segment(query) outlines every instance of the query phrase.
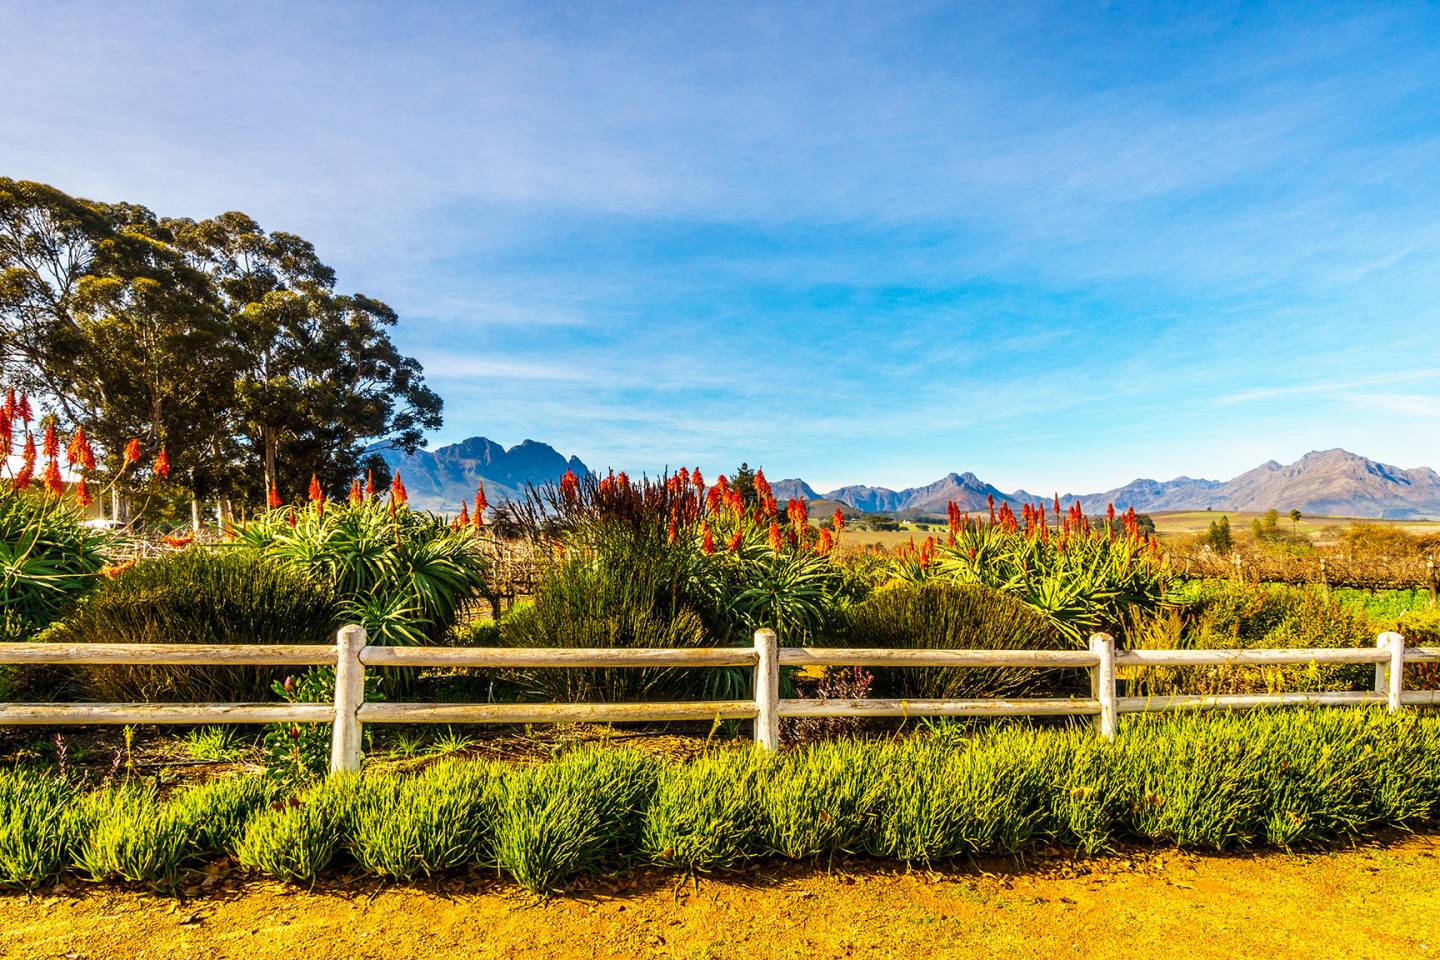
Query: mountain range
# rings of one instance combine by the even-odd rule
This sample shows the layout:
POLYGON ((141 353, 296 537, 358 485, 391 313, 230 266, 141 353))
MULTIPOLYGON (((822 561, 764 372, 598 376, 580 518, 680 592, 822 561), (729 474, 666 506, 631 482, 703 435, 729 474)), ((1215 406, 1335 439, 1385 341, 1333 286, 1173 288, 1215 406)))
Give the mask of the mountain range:
MULTIPOLYGON (((1440 517, 1440 475, 1426 467, 1407 469, 1381 463, 1338 448, 1310 453, 1286 466, 1272 460, 1227 481, 1180 477, 1165 481, 1139 479, 1105 492, 1062 495, 1065 504, 1077 498, 1088 513, 1102 513, 1108 505, 1145 512, 1193 510, 1257 511, 1298 509, 1307 514, 1406 519, 1440 517)), ((384 444, 373 447, 392 469, 400 469, 412 502, 423 509, 453 510, 473 496, 477 482, 483 480, 491 502, 519 497, 527 484, 557 481, 568 469, 583 477, 590 469, 575 456, 566 457, 547 444, 528 439, 508 449, 482 436, 408 455, 384 444)), ((943 515, 949 501, 974 514, 986 509, 989 496, 1012 507, 1051 499, 1025 490, 1003 491, 970 473, 951 473, 927 485, 896 490, 884 487, 851 485, 820 493, 800 477, 771 481, 777 499, 833 500, 862 512, 910 515, 943 515)))

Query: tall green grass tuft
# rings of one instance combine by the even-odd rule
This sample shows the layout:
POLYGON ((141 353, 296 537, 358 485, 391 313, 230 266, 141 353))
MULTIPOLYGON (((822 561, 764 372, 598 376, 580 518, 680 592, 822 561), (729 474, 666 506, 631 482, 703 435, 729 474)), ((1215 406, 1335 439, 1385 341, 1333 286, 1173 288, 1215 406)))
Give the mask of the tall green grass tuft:
POLYGON ((370 874, 400 880, 439 874, 466 865, 492 861, 494 822, 500 805, 503 767, 493 763, 448 760, 438 763, 411 777, 365 776, 355 801, 350 850, 358 864, 370 874))
POLYGON ((657 761, 635 751, 585 747, 565 755, 548 765, 515 769, 505 778, 495 836, 495 864, 522 886, 537 893, 558 890, 569 878, 607 866, 620 866, 629 861, 639 830, 640 822, 655 787, 657 761))
POLYGON ((779 761, 754 749, 713 752, 685 764, 667 765, 661 773, 653 798, 645 813, 640 844, 641 852, 650 862, 691 872, 706 872, 733 868, 746 858, 760 855, 761 817, 759 790, 763 774, 771 772, 779 761))
POLYGON ((67 813, 77 798, 73 784, 59 777, 18 769, 0 771, 0 886, 31 889, 57 875, 68 865, 71 842, 69 834, 70 818, 67 813))
POLYGON ((858 854, 865 849, 865 842, 878 823, 893 751, 864 741, 848 740, 824 743, 790 756, 759 783, 761 849, 768 853, 795 860, 858 854))
POLYGON ((242 865, 278 879, 292 881, 313 881, 330 865, 351 828, 351 819, 361 787, 360 776, 337 774, 291 798, 271 805, 249 820, 235 850, 236 859, 242 865))

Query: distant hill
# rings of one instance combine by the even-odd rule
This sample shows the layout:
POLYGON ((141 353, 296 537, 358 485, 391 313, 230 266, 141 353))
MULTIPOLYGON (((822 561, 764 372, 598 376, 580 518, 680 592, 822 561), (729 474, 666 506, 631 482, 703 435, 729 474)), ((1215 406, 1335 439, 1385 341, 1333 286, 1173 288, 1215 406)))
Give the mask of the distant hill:
POLYGON ((820 495, 803 480, 793 478, 770 482, 772 492, 777 501, 783 504, 791 499, 799 499, 808 501, 819 499, 820 495))
POLYGON ((1312 452, 1286 466, 1272 460, 1228 481, 1195 480, 1184 476, 1170 481, 1137 480, 1119 489, 1080 498, 1087 510, 1103 509, 1106 502, 1150 512, 1203 509, 1242 511, 1297 509, 1313 515, 1335 515, 1402 519, 1440 516, 1440 477, 1430 468, 1405 469, 1381 463, 1339 448, 1312 452))
MULTIPOLYGON (((1198 510, 1261 511, 1272 508, 1283 510, 1298 509, 1307 514, 1406 519, 1440 517, 1440 475, 1428 467, 1406 469, 1384 464, 1338 448, 1312 452, 1288 466, 1271 461, 1228 481, 1180 477, 1167 481, 1140 478, 1121 487, 1099 493, 1063 495, 1065 504, 1077 498, 1088 513, 1101 514, 1111 502, 1121 511, 1133 506, 1139 512, 1198 510)), ((1026 502, 1050 502, 1052 495, 1034 495, 1024 490, 1006 493, 968 473, 952 473, 930 484, 896 491, 884 487, 848 486, 827 492, 823 497, 843 502, 865 512, 882 512, 913 516, 943 514, 946 502, 954 500, 962 509, 975 513, 985 509, 987 495, 1015 507, 1026 502)))
POLYGON ((483 478, 488 499, 493 503, 521 497, 527 484, 559 480, 568 469, 583 477, 590 471, 577 457, 565 457, 547 444, 528 439, 508 449, 485 437, 473 437, 457 443, 407 455, 387 444, 374 445, 366 451, 380 453, 392 471, 399 468, 412 504, 419 508, 443 511, 457 511, 461 502, 473 500, 477 484, 483 478))

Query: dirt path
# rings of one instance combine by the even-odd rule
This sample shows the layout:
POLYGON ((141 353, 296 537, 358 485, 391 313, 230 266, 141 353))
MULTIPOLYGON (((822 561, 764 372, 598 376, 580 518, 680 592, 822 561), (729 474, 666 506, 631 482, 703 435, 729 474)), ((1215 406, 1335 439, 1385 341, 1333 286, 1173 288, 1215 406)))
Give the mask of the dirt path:
POLYGON ((855 869, 834 873, 773 867, 722 880, 679 882, 672 876, 643 878, 625 887, 601 884, 571 897, 538 903, 503 885, 473 882, 452 888, 379 887, 371 883, 307 891, 256 882, 188 901, 106 888, 49 895, 0 897, 0 956, 7 958, 206 958, 336 960, 343 958, 674 958, 973 957, 1174 960, 1181 958, 1440 958, 1440 837, 1421 836, 1329 854, 1214 857, 1165 852, 1071 864, 1059 858, 1029 865, 991 864, 941 874, 855 869))

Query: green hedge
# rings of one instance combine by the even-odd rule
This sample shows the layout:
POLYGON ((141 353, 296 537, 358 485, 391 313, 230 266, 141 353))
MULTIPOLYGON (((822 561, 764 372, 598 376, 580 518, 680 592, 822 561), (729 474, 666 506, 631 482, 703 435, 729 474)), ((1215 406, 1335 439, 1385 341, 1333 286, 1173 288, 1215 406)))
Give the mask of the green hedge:
POLYGON ((27 772, 0 773, 0 883, 31 888, 68 869, 94 878, 166 883, 185 867, 225 853, 260 875, 305 882, 336 868, 401 879, 478 867, 497 869, 531 891, 553 891, 586 874, 649 865, 698 872, 727 869, 757 857, 808 860, 860 855, 926 864, 972 855, 1016 854, 1059 842, 1093 853, 1130 839, 1215 850, 1344 842, 1378 828, 1423 826, 1440 820, 1440 717, 1364 710, 1130 718, 1113 744, 1098 740, 1089 729, 1000 725, 965 739, 921 735, 904 741, 841 741, 777 756, 748 749, 717 750, 691 762, 672 762, 624 749, 582 747, 541 766, 450 760, 408 777, 389 773, 337 776, 278 803, 249 779, 226 781, 164 799, 132 785, 85 793, 60 780, 27 772))
MULTIPOLYGON (((248 549, 226 547, 217 549, 193 548, 142 562, 114 579, 104 580, 69 618, 51 627, 38 639, 58 643, 236 644, 275 645, 332 643, 340 609, 329 591, 289 572, 248 549)), ((243 701, 272 699, 271 683, 287 673, 286 667, 90 666, 75 673, 93 695, 104 701, 243 701)))

